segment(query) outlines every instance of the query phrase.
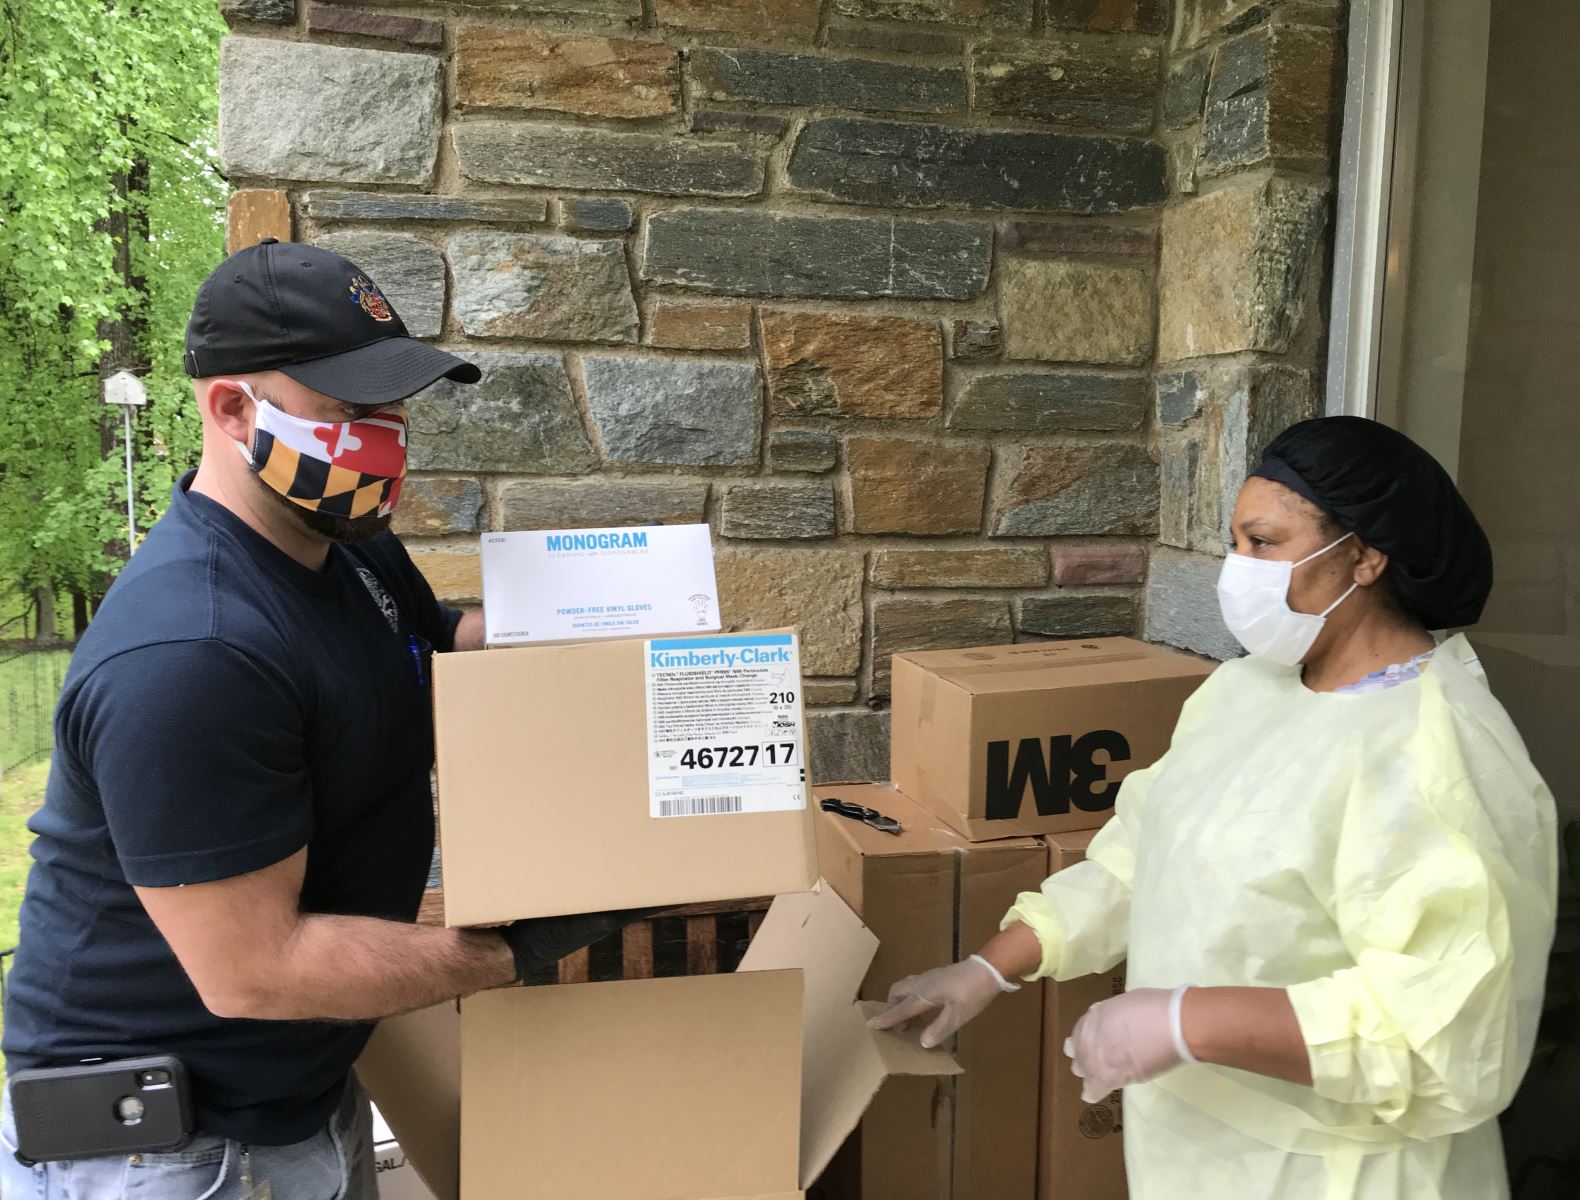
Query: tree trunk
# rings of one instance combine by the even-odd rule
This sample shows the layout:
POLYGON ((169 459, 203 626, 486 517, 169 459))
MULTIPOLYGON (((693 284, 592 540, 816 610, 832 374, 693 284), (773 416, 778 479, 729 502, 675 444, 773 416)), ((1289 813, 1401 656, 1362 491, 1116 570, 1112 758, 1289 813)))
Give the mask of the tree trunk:
POLYGON ((80 639, 86 631, 89 621, 89 601, 87 596, 79 591, 73 591, 72 597, 74 639, 80 639))
MULTIPOLYGON (((146 279, 134 272, 132 246, 137 239, 146 244, 148 233, 147 205, 150 173, 146 160, 136 160, 129 171, 111 176, 112 202, 109 215, 97 225, 112 240, 114 283, 128 292, 115 316, 99 322, 98 337, 109 344, 99 361, 97 370, 102 397, 103 382, 117 371, 128 370, 141 374, 149 368, 140 355, 140 344, 145 325, 146 279)), ((101 459, 125 453, 118 444, 125 420, 118 408, 104 405, 100 415, 101 459)), ((124 536, 110 538, 105 545, 105 554, 112 559, 129 559, 132 548, 124 536)), ((122 506, 112 498, 109 503, 119 516, 122 506)), ((110 584, 108 575, 101 582, 100 593, 110 584)))
POLYGON ((34 640, 47 643, 57 640, 55 605, 55 596, 52 588, 37 588, 34 593, 37 615, 37 620, 34 640))

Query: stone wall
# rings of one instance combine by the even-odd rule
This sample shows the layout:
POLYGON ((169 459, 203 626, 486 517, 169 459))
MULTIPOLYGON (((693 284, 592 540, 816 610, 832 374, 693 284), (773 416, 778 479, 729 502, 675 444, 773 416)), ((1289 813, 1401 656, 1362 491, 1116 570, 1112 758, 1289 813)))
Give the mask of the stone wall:
POLYGON ((482 0, 373 8, 303 0, 223 0, 234 31, 222 49, 221 160, 237 191, 230 209, 232 246, 266 234, 329 245, 367 267, 414 332, 479 361, 481 386, 439 385, 412 407, 414 473, 398 518, 414 557, 445 598, 476 600, 480 530, 708 520, 715 530, 723 612, 733 625, 803 625, 816 774, 825 779, 882 776, 889 655, 903 649, 1141 631, 1210 651, 1186 605, 1208 570, 1235 477, 1271 427, 1314 403, 1335 0, 1257 4, 1242 1, 1052 0, 482 0), (1142 614, 1148 556, 1159 539, 1173 550, 1153 568, 1149 619, 1142 614))
POLYGON ((1162 217, 1154 419, 1161 476, 1160 546, 1151 553, 1144 633, 1150 638, 1222 658, 1241 652, 1218 617, 1215 584, 1238 488, 1279 429, 1322 412, 1334 160, 1340 117, 1342 0, 1180 0, 1160 106, 1161 137, 1169 152, 1171 195, 1162 217))

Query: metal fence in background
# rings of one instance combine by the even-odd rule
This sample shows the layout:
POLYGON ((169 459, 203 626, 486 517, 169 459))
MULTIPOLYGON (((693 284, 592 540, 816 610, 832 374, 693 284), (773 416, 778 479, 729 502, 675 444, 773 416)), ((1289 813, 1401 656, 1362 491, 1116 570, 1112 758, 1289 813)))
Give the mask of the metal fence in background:
POLYGON ((47 757, 53 748, 53 713, 64 679, 71 653, 70 646, 38 646, 0 643, 0 771, 7 771, 47 757))

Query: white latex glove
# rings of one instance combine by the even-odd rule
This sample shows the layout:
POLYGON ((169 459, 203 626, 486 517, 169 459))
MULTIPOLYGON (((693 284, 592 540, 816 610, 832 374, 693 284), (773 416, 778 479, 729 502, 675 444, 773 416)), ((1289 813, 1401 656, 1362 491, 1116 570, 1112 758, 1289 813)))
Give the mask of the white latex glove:
POLYGON ((1172 991, 1163 989, 1138 989, 1096 1004, 1083 1015, 1064 1047, 1064 1053, 1073 1059, 1072 1071, 1083 1079, 1082 1098, 1089 1105, 1124 1087, 1149 1081, 1184 1063, 1196 1062, 1181 1033, 1180 1008, 1187 986, 1172 991))
POLYGON ((920 1034, 920 1043, 925 1049, 938 1046, 985 1009, 1001 993, 1019 990, 1020 985, 1009 982, 983 958, 974 954, 967 959, 902 979, 891 987, 888 997, 889 1008, 868 1021, 873 1029, 894 1029, 937 1011, 936 1015, 920 1034))

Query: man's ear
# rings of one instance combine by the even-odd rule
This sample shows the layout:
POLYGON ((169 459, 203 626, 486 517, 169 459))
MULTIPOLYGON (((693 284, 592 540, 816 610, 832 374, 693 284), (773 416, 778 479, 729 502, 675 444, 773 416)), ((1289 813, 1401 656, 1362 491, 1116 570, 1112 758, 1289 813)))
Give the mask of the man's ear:
POLYGON ((250 446, 253 423, 253 403, 235 378, 212 378, 200 382, 197 386, 199 404, 204 414, 224 436, 239 443, 250 446))

